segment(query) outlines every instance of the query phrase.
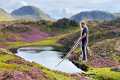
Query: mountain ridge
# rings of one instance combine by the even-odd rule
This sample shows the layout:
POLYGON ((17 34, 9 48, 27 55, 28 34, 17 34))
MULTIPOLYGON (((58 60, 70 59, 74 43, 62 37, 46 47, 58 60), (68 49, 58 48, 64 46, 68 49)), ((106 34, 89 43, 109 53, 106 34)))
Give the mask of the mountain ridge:
POLYGON ((45 13, 41 10, 38 8, 34 6, 24 6, 22 7, 21 7, 11 12, 11 15, 15 17, 17 19, 24 19, 22 20, 26 19, 24 20, 28 19, 39 20, 51 20, 50 16, 49 15, 45 13))
POLYGON ((0 21, 8 21, 13 19, 13 18, 9 13, 4 10, 5 9, 0 8, 0 21))
POLYGON ((93 11, 84 11, 72 16, 70 19, 73 20, 77 21, 78 22, 79 22, 86 19, 91 21, 98 20, 106 20, 106 21, 115 19, 115 16, 112 14, 108 12, 95 10, 93 11))

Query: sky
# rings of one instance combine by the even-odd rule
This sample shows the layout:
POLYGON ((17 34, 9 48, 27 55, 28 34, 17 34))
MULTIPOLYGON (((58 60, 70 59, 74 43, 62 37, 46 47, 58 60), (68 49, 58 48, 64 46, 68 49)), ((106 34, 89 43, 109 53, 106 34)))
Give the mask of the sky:
POLYGON ((58 19, 64 17, 71 17, 73 15, 78 13, 82 11, 97 10, 101 10, 111 12, 120 12, 120 0, 0 0, 0 8, 2 8, 9 12, 13 11, 15 9, 19 8, 23 6, 29 6, 27 5, 35 6, 39 8, 46 13, 52 17, 56 19, 58 19))

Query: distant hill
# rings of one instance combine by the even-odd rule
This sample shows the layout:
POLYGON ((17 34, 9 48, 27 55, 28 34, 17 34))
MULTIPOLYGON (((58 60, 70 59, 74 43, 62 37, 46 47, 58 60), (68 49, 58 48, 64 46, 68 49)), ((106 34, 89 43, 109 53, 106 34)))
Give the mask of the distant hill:
POLYGON ((65 18, 61 18, 63 19, 60 19, 53 23, 53 26, 57 28, 63 28, 64 29, 72 27, 78 27, 78 25, 75 21, 65 18))
POLYGON ((11 15, 4 10, 0 8, 0 21, 8 21, 13 19, 11 15))
POLYGON ((107 12, 101 11, 83 11, 85 12, 81 12, 71 17, 71 19, 76 21, 79 22, 82 20, 87 19, 92 21, 97 20, 110 20, 115 19, 115 16, 112 14, 107 12))
POLYGON ((17 19, 30 20, 36 20, 34 21, 39 20, 50 20, 51 18, 45 13, 38 8, 33 6, 24 6, 20 8, 13 11, 11 14, 13 16, 17 19))
POLYGON ((113 14, 115 17, 119 17, 120 19, 120 13, 114 13, 113 14))

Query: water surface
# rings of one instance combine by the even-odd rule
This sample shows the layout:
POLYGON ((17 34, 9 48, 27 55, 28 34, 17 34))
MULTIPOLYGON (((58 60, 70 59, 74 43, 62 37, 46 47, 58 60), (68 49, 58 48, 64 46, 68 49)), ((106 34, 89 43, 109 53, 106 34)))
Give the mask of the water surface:
POLYGON ((29 48, 25 48, 19 49, 17 54, 15 54, 23 58, 24 58, 24 59, 32 62, 32 61, 40 64, 50 69, 59 71, 69 73, 81 73, 82 71, 82 70, 76 67, 72 62, 67 59, 65 59, 59 66, 55 66, 63 59, 61 57, 62 53, 60 52, 54 51, 50 51, 50 50, 54 49, 49 47, 43 48, 42 49, 46 50, 44 51, 36 52, 36 48, 37 50, 40 48, 37 48, 33 47, 35 48, 29 47, 29 48), (28 50, 25 50, 26 49, 28 50))

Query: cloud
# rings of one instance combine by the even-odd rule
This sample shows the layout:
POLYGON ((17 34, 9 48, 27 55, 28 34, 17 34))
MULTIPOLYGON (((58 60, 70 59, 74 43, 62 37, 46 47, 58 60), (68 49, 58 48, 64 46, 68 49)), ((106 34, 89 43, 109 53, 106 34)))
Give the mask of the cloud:
POLYGON ((102 10, 112 12, 116 11, 120 11, 120 4, 119 6, 120 0, 1 0, 0 3, 1 6, 0 7, 9 11, 9 12, 13 11, 13 10, 18 8, 22 6, 31 5, 33 5, 39 7, 40 9, 54 17, 55 15, 59 17, 68 16, 75 14, 81 11, 90 10, 102 10))
POLYGON ((24 1, 20 1, 20 4, 24 6, 30 5, 28 3, 24 1))

